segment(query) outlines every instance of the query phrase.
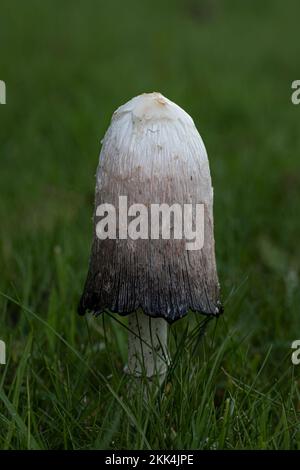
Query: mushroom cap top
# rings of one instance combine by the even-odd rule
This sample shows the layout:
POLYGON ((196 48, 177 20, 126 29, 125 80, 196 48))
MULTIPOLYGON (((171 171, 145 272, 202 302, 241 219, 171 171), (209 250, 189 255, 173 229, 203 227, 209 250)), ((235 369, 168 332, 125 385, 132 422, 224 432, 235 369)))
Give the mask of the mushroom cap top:
POLYGON ((186 125, 194 126, 193 119, 179 106, 158 92, 153 92, 151 93, 144 93, 135 97, 120 107, 114 112, 112 121, 121 117, 125 114, 130 113, 133 121, 147 121, 164 119, 169 120, 179 120, 186 125))

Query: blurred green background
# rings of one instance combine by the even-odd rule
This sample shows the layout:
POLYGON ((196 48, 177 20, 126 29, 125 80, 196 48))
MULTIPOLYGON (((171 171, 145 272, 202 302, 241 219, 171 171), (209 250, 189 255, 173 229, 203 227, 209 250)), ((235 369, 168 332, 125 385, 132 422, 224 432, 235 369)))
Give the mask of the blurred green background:
MULTIPOLYGON (((27 306, 84 355, 91 364, 109 376, 112 367, 116 367, 116 389, 122 376, 122 366, 126 353, 126 333, 111 319, 106 319, 111 364, 107 359, 105 349, 97 353, 93 348, 105 330, 102 321, 89 320, 93 336, 89 343, 86 321, 76 317, 76 307, 85 278, 91 241, 95 174, 102 138, 115 108, 142 92, 159 91, 185 109, 192 117, 207 147, 215 192, 215 227, 217 258, 225 308, 225 316, 208 331, 208 343, 214 337, 214 346, 208 344, 206 363, 230 335, 231 341, 219 357, 215 375, 210 382, 209 402, 216 415, 214 433, 207 441, 193 437, 192 417, 198 402, 191 399, 189 421, 181 425, 187 436, 185 441, 174 424, 166 424, 177 436, 170 440, 144 429, 150 446, 174 448, 297 448, 299 444, 299 370, 291 366, 291 342, 300 336, 299 244, 300 222, 300 107, 291 103, 291 82, 300 78, 299 2, 273 0, 244 2, 208 0, 141 1, 0 0, 0 77, 7 85, 7 105, 0 105, 0 291, 14 299, 0 298, 0 336, 8 345, 9 365, 1 368, 0 439, 4 448, 32 448, 31 437, 41 448, 145 447, 145 440, 128 440, 129 431, 120 425, 123 409, 117 419, 114 414, 103 424, 105 414, 100 405, 109 403, 108 395, 98 400, 99 416, 92 413, 97 403, 89 402, 81 415, 78 410, 86 385, 80 383, 84 367, 65 387, 73 390, 71 399, 64 396, 64 381, 69 376, 64 367, 76 368, 76 360, 68 357, 61 342, 22 308, 27 306), (245 425, 237 430, 233 414, 225 437, 218 441, 220 419, 225 420, 227 403, 241 387, 246 398, 241 398, 240 420, 245 412, 245 425), (92 416, 100 441, 79 431, 92 426, 87 416, 92 416), (57 411, 58 432, 48 415, 56 399, 57 411), (11 417, 16 409, 22 425, 11 417), (102 441, 110 428, 110 439, 102 441), (33 404, 28 412, 28 395, 33 404)), ((143 413, 140 409, 135 419, 142 419, 143 413)), ((185 323, 176 327, 179 333, 185 323)))

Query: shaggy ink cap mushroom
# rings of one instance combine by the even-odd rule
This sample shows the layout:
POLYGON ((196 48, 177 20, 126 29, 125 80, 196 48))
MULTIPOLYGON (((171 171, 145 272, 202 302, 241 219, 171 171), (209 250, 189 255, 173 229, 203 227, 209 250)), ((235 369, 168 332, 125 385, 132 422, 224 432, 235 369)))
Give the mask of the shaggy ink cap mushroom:
POLYGON ((79 313, 83 314, 88 310, 97 315, 107 310, 123 315, 142 310, 147 316, 164 318, 170 323, 183 317, 190 310, 207 315, 218 316, 222 311, 215 255, 213 216, 213 192, 208 159, 205 147, 191 117, 177 105, 159 93, 146 93, 132 99, 116 110, 103 140, 96 177, 94 224, 94 235, 87 278, 79 306, 79 313), (204 208, 204 244, 200 250, 186 250, 186 239, 141 239, 121 238, 100 240, 97 235, 96 226, 99 219, 95 211, 100 204, 111 204, 117 209, 119 205, 119 196, 126 196, 128 208, 133 204, 142 204, 149 208, 153 204, 181 204, 202 204, 204 208))

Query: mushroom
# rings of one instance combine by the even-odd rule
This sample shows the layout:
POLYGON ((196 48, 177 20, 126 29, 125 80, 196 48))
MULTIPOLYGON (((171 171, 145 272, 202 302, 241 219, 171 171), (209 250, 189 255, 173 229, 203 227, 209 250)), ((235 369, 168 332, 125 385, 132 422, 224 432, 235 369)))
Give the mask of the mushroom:
POLYGON ((142 94, 132 99, 115 111, 103 141, 96 178, 94 225, 94 236, 87 277, 78 310, 80 314, 90 311, 97 315, 107 311, 129 316, 128 327, 128 372, 136 377, 158 378, 161 384, 166 374, 169 361, 167 343, 168 325, 186 315, 189 310, 212 316, 218 316, 222 310, 215 257, 213 225, 213 191, 206 149, 192 119, 184 110, 161 94, 156 92, 142 94))

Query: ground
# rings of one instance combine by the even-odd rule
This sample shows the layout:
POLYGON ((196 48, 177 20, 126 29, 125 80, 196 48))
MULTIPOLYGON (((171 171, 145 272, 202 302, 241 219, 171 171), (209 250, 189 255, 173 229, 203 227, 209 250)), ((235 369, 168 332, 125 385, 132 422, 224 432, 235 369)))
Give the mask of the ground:
POLYGON ((7 105, 0 105, 0 267, 0 337, 7 345, 7 365, 0 365, 0 448, 10 449, 300 449, 300 367, 291 363, 291 342, 300 338, 299 293, 300 169, 300 107, 291 103, 291 82, 299 78, 299 4, 295 1, 216 2, 191 0, 167 2, 130 0, 126 2, 2 0, 0 7, 0 79, 7 83, 7 105), (194 119, 208 150, 215 195, 215 228, 217 260, 225 311, 223 316, 203 327, 203 317, 192 314, 169 329, 173 363, 164 390, 144 403, 142 393, 128 393, 128 378, 123 373, 127 350, 125 320, 108 314, 97 319, 77 317, 76 310, 86 273, 91 239, 95 174, 101 141, 115 107, 144 91, 159 91, 184 108, 194 119))

